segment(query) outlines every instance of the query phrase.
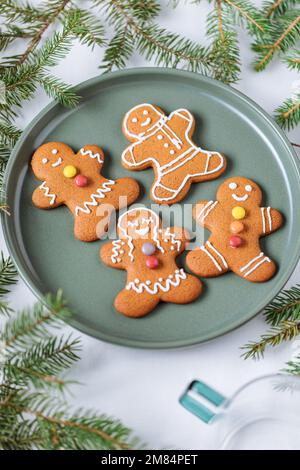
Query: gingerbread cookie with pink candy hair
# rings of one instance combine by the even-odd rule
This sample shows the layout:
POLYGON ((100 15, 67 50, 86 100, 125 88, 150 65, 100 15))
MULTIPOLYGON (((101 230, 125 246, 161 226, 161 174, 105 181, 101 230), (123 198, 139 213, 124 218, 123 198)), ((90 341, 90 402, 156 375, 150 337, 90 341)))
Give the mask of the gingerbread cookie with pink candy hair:
POLYGON ((118 293, 114 303, 116 310, 126 316, 131 317, 142 317, 151 312, 159 302, 169 302, 179 304, 184 304, 194 301, 202 292, 202 282, 194 276, 186 273, 183 269, 178 267, 175 260, 177 256, 185 250, 188 235, 182 228, 174 227, 163 228, 161 221, 157 214, 148 208, 132 208, 119 217, 118 226, 119 239, 105 244, 100 251, 100 256, 104 263, 111 267, 127 271, 127 280, 125 288, 118 293))
POLYGON ((246 280, 254 282, 264 282, 271 278, 276 271, 276 265, 261 249, 259 241, 260 237, 268 235, 280 228, 283 222, 282 214, 276 209, 261 206, 262 192, 260 188, 254 181, 241 177, 233 177, 225 181, 218 189, 216 201, 203 200, 198 202, 193 210, 193 216, 199 224, 211 231, 211 235, 205 244, 189 252, 186 258, 186 262, 191 271, 202 277, 213 277, 221 275, 230 270, 246 280))
POLYGON ((115 180, 107 179, 101 175, 101 171, 104 159, 104 154, 101 148, 95 145, 87 145, 83 147, 75 154, 69 145, 59 142, 50 142, 40 146, 35 152, 32 158, 31 164, 34 175, 43 182, 33 191, 32 200, 36 207, 43 209, 51 209, 65 204, 72 213, 75 219, 74 228, 75 237, 84 242, 94 241, 101 237, 107 229, 112 211, 127 206, 136 200, 139 194, 139 185, 133 178, 122 178, 115 180))
POLYGON ((192 183, 196 183, 217 178, 226 170, 226 159, 221 153, 213 151, 207 151, 195 145, 192 139, 195 126, 194 116, 187 109, 177 109, 168 116, 157 106, 150 104, 141 104, 129 110, 123 120, 123 132, 127 139, 133 143, 125 149, 122 155, 122 163, 125 168, 131 170, 142 170, 153 166, 155 177, 150 193, 152 201, 164 204, 173 204, 183 199, 189 190, 192 183))

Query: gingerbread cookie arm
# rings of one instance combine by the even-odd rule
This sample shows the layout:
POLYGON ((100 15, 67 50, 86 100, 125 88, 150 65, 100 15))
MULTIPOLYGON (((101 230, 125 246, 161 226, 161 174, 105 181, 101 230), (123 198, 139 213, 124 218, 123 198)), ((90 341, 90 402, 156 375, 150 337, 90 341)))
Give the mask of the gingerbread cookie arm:
POLYGON ((282 226, 283 220, 281 213, 277 210, 270 207, 262 207, 260 208, 261 214, 261 220, 262 226, 261 233, 263 236, 271 233, 277 230, 282 226))
POLYGON ((124 257, 126 256, 126 247, 121 243, 123 242, 119 239, 112 242, 109 242, 102 246, 100 250, 100 257, 104 263, 108 266, 113 268, 125 270, 126 269, 126 265, 124 257))
POLYGON ((148 149, 143 146, 141 142, 136 142, 128 147, 122 154, 121 161, 124 168, 131 170, 138 170, 147 168, 151 166, 150 153, 149 156, 149 160, 147 160, 148 156, 147 155, 148 149), (138 161, 141 160, 141 162, 138 161))
POLYGON ((35 206, 41 209, 50 209, 58 207, 64 203, 63 199, 53 192, 51 190, 46 181, 43 181, 43 183, 37 187, 34 191, 32 195, 32 200, 35 206))
MULTIPOLYGON (((165 125, 167 129, 169 128, 176 134, 172 136, 175 140, 179 138, 179 147, 182 143, 181 139, 185 140, 186 136, 191 137, 195 127, 195 120, 192 114, 188 110, 184 109, 178 109, 171 113, 168 120, 167 124, 165 125)), ((173 143, 176 145, 176 142, 173 143)))
POLYGON ((96 170, 98 173, 101 171, 104 161, 104 153, 102 149, 98 146, 96 145, 90 144, 81 148, 76 155, 75 158, 79 158, 81 159, 85 158, 89 160, 90 162, 90 169, 91 173, 95 172, 96 170))
POLYGON ((210 228, 214 222, 215 220, 215 212, 216 208, 218 205, 218 201, 208 200, 200 200, 195 206, 193 210, 193 216, 196 221, 202 226, 206 228, 210 228))

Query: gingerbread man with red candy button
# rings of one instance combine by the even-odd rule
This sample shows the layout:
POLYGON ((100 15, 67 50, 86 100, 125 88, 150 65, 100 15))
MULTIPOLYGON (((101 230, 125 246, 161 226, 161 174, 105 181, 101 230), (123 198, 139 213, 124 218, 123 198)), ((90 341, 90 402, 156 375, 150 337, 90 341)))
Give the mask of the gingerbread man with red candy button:
POLYGON ((95 145, 85 145, 76 155, 69 146, 60 142, 49 142, 39 147, 33 155, 31 163, 32 169, 36 177, 44 182, 34 190, 32 197, 33 202, 38 208, 45 209, 55 208, 64 204, 69 208, 75 218, 74 231, 76 237, 83 242, 95 241, 103 235, 107 229, 111 212, 115 209, 119 209, 135 201, 139 194, 139 186, 133 178, 121 178, 117 180, 106 179, 100 173, 104 159, 104 154, 101 148, 95 145), (99 209, 103 208, 103 214, 99 209))
POLYGON ((142 170, 152 166, 155 173, 155 180, 151 190, 150 196, 153 201, 163 204, 172 204, 183 199, 187 193, 192 183, 215 179, 225 171, 226 165, 226 158, 218 152, 206 151, 196 146, 191 139, 195 126, 195 119, 187 109, 179 109, 174 111, 168 116, 158 107, 151 104, 141 104, 131 109, 125 116, 123 120, 123 131, 128 140, 134 143, 122 153, 122 165, 129 170, 142 170))
POLYGON ((129 317, 142 317, 151 312, 159 302, 169 302, 179 304, 184 304, 194 301, 202 292, 202 282, 194 276, 188 274, 177 266, 175 258, 184 251, 187 240, 187 235, 183 229, 176 227, 163 228, 160 220, 157 214, 148 208, 133 208, 121 215, 118 222, 118 229, 119 239, 105 244, 100 251, 100 257, 105 264, 111 267, 127 271, 127 281, 126 286, 117 296, 114 304, 117 311, 129 317))
POLYGON ((230 270, 239 276, 249 281, 256 282, 264 282, 271 278, 277 269, 274 262, 262 252, 258 239, 275 231, 280 228, 283 222, 281 213, 277 210, 270 207, 260 207, 262 196, 261 188, 252 180, 241 177, 235 177, 227 180, 218 188, 216 201, 199 201, 193 211, 193 216, 198 223, 211 231, 211 235, 204 245, 189 252, 186 259, 187 264, 191 271, 202 277, 213 277, 221 275, 230 270))

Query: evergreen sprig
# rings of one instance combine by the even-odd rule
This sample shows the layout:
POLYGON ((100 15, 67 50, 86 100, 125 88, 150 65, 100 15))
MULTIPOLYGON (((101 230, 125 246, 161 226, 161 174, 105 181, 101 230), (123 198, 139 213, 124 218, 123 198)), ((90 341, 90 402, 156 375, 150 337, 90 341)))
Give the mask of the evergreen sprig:
MULTIPOLYGON (((43 302, 20 312, 14 312, 7 306, 6 317, 0 333, 0 450, 39 449, 57 450, 64 449, 129 449, 137 445, 137 441, 131 437, 131 431, 116 419, 90 410, 73 410, 63 398, 72 381, 65 379, 66 371, 79 359, 80 341, 74 337, 51 333, 61 329, 62 322, 72 315, 60 290, 56 296, 50 295, 46 296, 43 302)), ((2 257, 0 269, 0 300, 8 292, 9 286, 16 282, 16 272, 10 260, 2 257)))
MULTIPOLYGON (((272 302, 265 308, 264 315, 266 322, 272 327, 268 333, 262 335, 259 341, 251 341, 243 347, 245 351, 243 354, 244 358, 252 358, 257 359, 263 357, 265 351, 267 347, 274 347, 284 342, 294 340, 300 333, 300 284, 293 287, 278 294, 272 302)), ((289 361, 285 370, 291 373, 300 373, 300 356, 292 361, 289 361)))
POLYGON ((4 299, 4 297, 9 291, 9 286, 15 284, 17 280, 17 272, 12 261, 10 257, 5 258, 2 252, 0 254, 0 314, 10 314, 11 310, 8 304, 4 299))

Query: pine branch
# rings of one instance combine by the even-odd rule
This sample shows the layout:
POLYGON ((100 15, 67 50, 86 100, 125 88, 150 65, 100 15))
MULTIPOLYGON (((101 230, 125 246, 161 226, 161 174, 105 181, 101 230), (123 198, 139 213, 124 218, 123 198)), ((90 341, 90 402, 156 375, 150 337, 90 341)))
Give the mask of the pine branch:
POLYGON ((284 129, 290 130, 297 125, 300 121, 300 92, 293 97, 294 98, 289 98, 281 105, 275 110, 275 119, 278 124, 284 129))
POLYGON ((272 59, 276 52, 285 52, 289 49, 294 46, 296 41, 299 37, 300 33, 300 10, 286 11, 286 13, 278 19, 270 24, 268 30, 264 36, 254 43, 253 48, 258 54, 258 58, 255 65, 255 70, 260 71, 264 69, 272 59))
POLYGON ((293 50, 285 59, 285 61, 290 69, 296 70, 300 72, 300 50, 293 50))
POLYGON ((5 258, 1 251, 0 258, 0 315, 9 315, 12 311, 7 302, 3 300, 3 297, 10 292, 9 287, 13 285, 17 282, 17 272, 13 263, 10 257, 5 258))
MULTIPOLYGON (((207 49, 187 39, 183 38, 177 34, 169 32, 152 22, 153 17, 156 16, 158 10, 154 1, 150 0, 139 2, 132 0, 107 0, 103 2, 102 9, 105 12, 107 21, 115 26, 118 32, 126 27, 131 33, 132 37, 136 37, 136 46, 139 52, 144 55, 147 60, 154 59, 157 65, 163 65, 167 67, 176 67, 180 63, 181 66, 190 70, 197 71, 207 72, 211 64, 209 58, 207 49)), ((94 0, 95 4, 102 4, 100 0, 94 0)), ((112 58, 110 54, 110 63, 112 58)), ((119 59, 116 59, 117 64, 119 59)), ((126 58, 126 52, 124 57, 126 58)))
POLYGON ((282 15, 287 11, 292 9, 292 8, 298 4, 298 0, 276 0, 272 1, 268 0, 263 3, 263 10, 262 10, 266 17, 267 18, 275 18, 282 15))
POLYGON ((63 11, 70 2, 72 0, 62 0, 57 2, 57 6, 54 10, 52 14, 46 19, 32 39, 29 44, 25 51, 21 56, 19 60, 19 65, 23 64, 30 54, 34 51, 37 46, 48 28, 57 18, 63 11))
POLYGON ((283 372, 286 372, 295 375, 299 375, 300 377, 300 355, 293 360, 287 362, 286 365, 287 367, 283 369, 283 372))
POLYGON ((246 359, 250 358, 257 359, 264 356, 265 349, 269 346, 274 347, 280 344, 285 341, 289 341, 295 338, 300 332, 300 322, 290 321, 282 321, 279 325, 273 328, 267 333, 261 336, 261 339, 257 342, 250 342, 241 348, 247 351, 241 355, 246 359))
POLYGON ((38 303, 31 310, 26 309, 18 313, 15 317, 11 317, 6 323, 0 336, 0 341, 4 342, 6 350, 10 353, 22 352, 31 346, 33 341, 42 340, 52 336, 48 329, 50 326, 53 328, 61 326, 61 320, 66 320, 71 317, 71 312, 67 307, 66 303, 62 296, 62 292, 60 289, 55 297, 51 295, 46 296, 44 304, 38 303))
POLYGON ((251 33, 256 34, 263 33, 266 25, 265 19, 261 13, 252 4, 247 1, 243 0, 220 0, 227 4, 231 8, 231 12, 233 12, 233 16, 232 20, 234 24, 242 25, 242 27, 245 23, 251 33))
POLYGON ((266 307, 264 312, 264 316, 268 324, 272 326, 278 326, 281 322, 286 321, 300 321, 300 285, 297 285, 289 289, 283 291, 275 297, 275 299, 266 307))

